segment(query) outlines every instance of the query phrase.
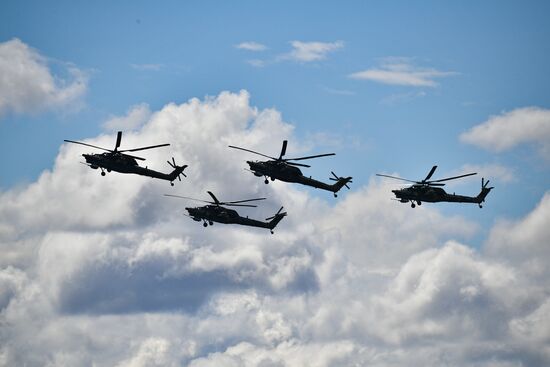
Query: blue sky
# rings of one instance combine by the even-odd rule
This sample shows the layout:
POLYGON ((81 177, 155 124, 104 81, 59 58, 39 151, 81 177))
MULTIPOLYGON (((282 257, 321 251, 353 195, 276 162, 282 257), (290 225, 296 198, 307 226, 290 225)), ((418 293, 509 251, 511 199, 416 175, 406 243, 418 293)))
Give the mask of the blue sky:
MULTIPOLYGON (((103 121, 114 115, 123 115, 130 106, 146 102, 153 111, 170 102, 182 102, 191 98, 244 89, 250 92, 252 104, 261 108, 275 107, 296 127, 296 134, 302 137, 320 132, 328 134, 355 138, 361 149, 340 148, 338 160, 326 164, 352 174, 362 184, 374 171, 389 170, 413 178, 422 176, 433 164, 439 164, 443 174, 468 163, 510 162, 527 181, 543 185, 544 181, 531 174, 532 168, 517 155, 486 155, 481 149, 459 143, 456 136, 492 115, 524 106, 547 107, 550 84, 546 69, 550 56, 545 40, 548 34, 545 18, 549 6, 542 1, 525 4, 490 2, 463 4, 432 2, 410 5, 398 2, 379 4, 353 2, 346 6, 329 2, 296 4, 283 2, 264 4, 245 2, 238 5, 209 2, 164 2, 160 7, 148 2, 120 2, 98 6, 83 2, 29 3, 9 2, 4 5, 1 36, 4 41, 18 38, 48 58, 53 71, 70 62, 89 75, 88 88, 82 99, 84 105, 78 112, 29 115, 8 114, 2 123, 2 165, 9 168, 0 183, 3 188, 32 180, 51 165, 63 138, 81 138, 99 133, 103 121), (415 67, 454 73, 434 80, 436 87, 416 87, 383 84, 350 78, 351 74, 379 66, 390 58, 404 58, 415 67), (342 42, 342 47, 329 53, 322 59, 308 62, 278 59, 290 52, 293 39, 305 42, 342 42), (267 49, 259 53, 234 47, 247 40, 263 44, 267 49), (253 67, 248 60, 263 60, 266 66, 253 67), (14 162, 8 153, 18 149, 18 161, 14 162)), ((522 195, 531 207, 540 194, 540 189, 535 195, 522 195)))
MULTIPOLYGON (((392 322, 421 330, 418 345, 435 336, 465 347, 450 352, 457 366, 475 362, 459 359, 471 351, 466 340, 473 331, 488 345, 495 341, 486 329, 453 334, 453 321, 414 309, 419 290, 404 289, 420 268, 431 271, 421 279, 444 289, 460 289, 457 314, 475 319, 484 315, 468 297, 502 292, 501 283, 487 280, 492 273, 529 292, 509 296, 520 305, 529 300, 533 307, 511 306, 495 323, 509 326, 504 344, 515 346, 520 363, 550 360, 549 354, 534 355, 516 346, 546 340, 544 330, 529 340, 513 325, 532 322, 549 307, 547 287, 549 273, 530 269, 529 256, 545 259, 550 239, 543 223, 549 207, 550 151, 550 3, 543 1, 421 1, 277 2, 154 1, 4 1, 0 8, 0 204, 0 243, 5 253, 0 258, 0 310, 10 310, 34 285, 54 311, 37 311, 37 317, 54 326, 65 313, 82 318, 67 326, 67 331, 83 330, 96 316, 118 314, 114 325, 136 315, 128 325, 139 325, 148 311, 170 325, 166 310, 174 311, 196 347, 165 342, 179 333, 169 327, 144 331, 134 344, 122 335, 115 349, 95 360, 91 351, 72 356, 69 342, 52 338, 51 348, 67 352, 66 357, 42 350, 37 340, 33 357, 61 365, 65 357, 70 364, 141 365, 149 350, 182 364, 214 365, 234 356, 250 357, 236 335, 221 335, 219 344, 211 345, 209 332, 196 333, 192 325, 220 322, 230 324, 218 306, 224 300, 251 307, 238 316, 261 326, 240 331, 259 353, 297 363, 285 342, 292 341, 311 352, 334 333, 327 348, 336 354, 322 361, 373 362, 357 350, 368 345, 374 355, 389 355, 400 348, 416 356, 414 333, 394 335, 392 322), (163 183, 146 181, 139 177, 111 174, 105 178, 79 164, 81 148, 62 146, 63 139, 85 140, 110 148, 119 125, 126 124, 123 143, 138 145, 172 143, 172 147, 148 152, 148 163, 164 172, 166 159, 174 155, 189 166, 188 178, 171 193, 202 196, 210 188, 223 200, 239 199, 228 196, 268 195, 267 213, 284 204, 290 215, 281 223, 280 237, 265 241, 262 235, 228 227, 207 232, 179 217, 183 202, 155 200, 167 190, 163 183), (283 139, 289 139, 288 155, 336 152, 337 156, 313 160, 304 173, 325 181, 332 169, 341 176, 354 176, 352 188, 335 200, 324 192, 278 183, 267 186, 241 170, 250 155, 225 149, 228 142, 275 156, 283 139), (416 209, 390 200, 391 190, 401 183, 373 177, 375 173, 397 174, 410 179, 422 179, 434 164, 439 166, 435 179, 476 170, 480 175, 447 185, 448 191, 477 195, 482 174, 495 185, 482 211, 474 205, 428 204, 416 209), (182 292, 183 285, 163 282, 150 305, 140 287, 155 292, 147 277, 204 283, 205 299, 163 298, 164 291, 182 292), (337 312, 330 307, 330 290, 342 286, 334 307, 362 304, 349 310, 351 324, 378 325, 364 332, 341 324, 336 334, 332 328, 337 312), (303 309, 317 315, 313 320, 284 303, 297 302, 296 288, 309 294, 303 309), (127 287, 138 304, 122 299, 113 312, 109 296, 127 287), (44 276, 43 268, 55 264, 56 255, 68 270, 44 276), (78 279, 64 291, 52 291, 69 279, 78 279), (255 269, 253 280, 241 281, 249 266, 255 269), (429 330, 430 321, 439 326, 442 334, 429 330), (67 243, 79 244, 61 257, 67 243), (382 313, 386 301, 395 314, 382 313), (231 278, 225 283, 218 279, 220 272, 231 278), (79 294, 79 281, 90 293, 79 294), (455 271, 472 277, 457 280, 455 271), (137 278, 119 276, 127 270, 137 278), (256 340, 258 334, 277 336, 256 340), (368 343, 376 339, 380 350, 368 343)), ((17 346, 17 326, 23 326, 17 315, 2 311, 15 330, 4 337, 17 346)), ((34 363, 15 349, 0 351, 9 361, 34 363)), ((493 350, 483 362, 510 361, 493 350)), ((445 307, 445 298, 430 295, 433 307, 445 307)), ((480 300, 501 311, 499 297, 480 300)), ((439 364, 427 357, 414 359, 420 364, 439 364)), ((432 355, 445 354, 445 347, 436 345, 432 355)))

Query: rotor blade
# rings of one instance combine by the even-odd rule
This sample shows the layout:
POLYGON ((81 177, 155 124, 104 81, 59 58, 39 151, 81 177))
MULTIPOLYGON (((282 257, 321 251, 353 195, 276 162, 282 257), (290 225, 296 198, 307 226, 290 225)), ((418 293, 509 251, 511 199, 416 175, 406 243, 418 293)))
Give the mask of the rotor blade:
POLYGON ((219 201, 212 192, 208 191, 206 192, 211 196, 214 201, 214 202, 216 205, 220 205, 220 202, 219 201))
POLYGON ((427 182, 441 182, 456 179, 469 176, 475 175, 478 173, 470 173, 468 174, 467 174, 451 177, 437 180, 429 181, 427 182))
POLYGON ((286 164, 295 166, 306 167, 310 167, 312 166, 304 164, 291 162, 286 162, 286 164))
POLYGON ((144 161, 147 159, 140 157, 131 155, 123 153, 121 153, 122 155, 133 158, 139 160, 144 161))
POLYGON ((69 140, 65 140, 63 141, 68 142, 78 144, 95 148, 110 152, 114 152, 113 151, 108 149, 93 145, 76 141, 69 140))
POLYGON ((256 205, 244 204, 233 204, 221 202, 220 205, 224 206, 228 206, 243 207, 257 207, 256 205))
POLYGON ((289 158, 283 160, 287 161, 290 161, 303 160, 315 158, 328 156, 332 156, 336 154, 334 153, 329 153, 325 154, 322 154, 310 156, 294 158, 289 158))
POLYGON ((280 161, 282 158, 286 153, 287 144, 287 140, 284 140, 282 146, 281 152, 279 158, 280 161))
POLYGON ((200 202, 212 204, 214 204, 213 202, 197 199, 189 197, 176 195, 170 194, 164 194, 164 196, 171 197, 186 199, 195 201, 200 202))
POLYGON ((120 145, 122 136, 122 131, 119 131, 118 130, 116 143, 114 151, 118 151, 117 150, 120 145))
POLYGON ((267 198, 257 198, 253 199, 241 200, 238 201, 224 202, 226 204, 234 204, 247 202, 254 201, 264 200, 267 198))
MULTIPOLYGON (((445 186, 445 184, 443 183, 437 183, 427 182, 426 184, 429 186, 445 186)), ((420 184, 422 184, 421 182, 420 184)))
POLYGON ((265 219, 267 221, 274 219, 276 216, 280 214, 284 207, 281 207, 278 211, 277 213, 272 216, 265 219))
POLYGON ((434 165, 426 177, 423 181, 424 182, 428 181, 430 179, 437 168, 437 165, 434 165))
POLYGON ((144 150, 156 148, 160 147, 169 146, 170 144, 166 143, 168 144, 163 144, 151 146, 144 147, 131 149, 119 150, 119 152, 132 152, 144 150))
POLYGON ((236 146, 229 145, 228 147, 240 150, 246 151, 252 153, 268 158, 275 160, 277 160, 276 158, 257 152, 247 149, 238 147, 236 146))
POLYGON ((376 176, 386 177, 399 180, 405 181, 409 182, 418 183, 417 181, 410 180, 398 177, 388 175, 380 174, 376 174, 376 176))

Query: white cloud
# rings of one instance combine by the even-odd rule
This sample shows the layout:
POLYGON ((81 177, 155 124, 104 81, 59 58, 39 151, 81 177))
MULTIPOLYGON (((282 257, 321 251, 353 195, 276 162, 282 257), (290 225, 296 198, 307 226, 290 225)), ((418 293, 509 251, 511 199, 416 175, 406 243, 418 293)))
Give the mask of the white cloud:
POLYGON ((468 131, 461 134, 460 139, 462 142, 472 144, 487 150, 495 152, 501 152, 512 148, 517 145, 527 143, 532 143, 539 144, 541 148, 541 154, 550 160, 550 110, 538 107, 524 107, 489 117, 487 121, 475 126, 468 131))
POLYGON ((416 339, 421 340, 427 337, 451 337, 479 339, 484 340, 492 335, 506 331, 507 326, 506 307, 513 309, 513 305, 521 302, 521 293, 515 292, 511 288, 519 286, 512 270, 496 263, 488 263, 476 257, 474 251, 457 243, 450 242, 440 249, 431 249, 412 256, 393 280, 385 294, 378 296, 373 304, 374 310, 372 315, 382 320, 374 330, 379 337, 389 342, 398 344, 407 339, 416 339))
MULTIPOLYGON (((321 366, 344 365, 546 365, 550 360, 547 344, 548 274, 526 270, 530 264, 540 266, 547 257, 543 246, 549 242, 544 227, 548 197, 527 217, 509 225, 497 224, 482 252, 462 245, 479 230, 476 224, 460 216, 443 216, 434 205, 412 209, 390 201, 392 184, 375 179, 337 199, 312 197, 309 189, 277 181, 267 184, 243 170, 247 153, 227 149, 229 143, 268 153, 278 151, 283 138, 303 146, 277 110, 250 107, 248 92, 241 91, 164 106, 133 132, 124 134, 122 144, 129 147, 168 142, 171 147, 147 152, 147 165, 161 171, 168 156, 174 155, 179 163, 189 164, 188 177, 172 188, 165 182, 137 176, 111 173, 104 177, 77 162, 80 154, 91 148, 63 144, 53 168, 27 187, 0 193, 0 325, 0 362, 6 365, 82 365, 137 366, 154 365, 321 366), (207 199, 205 191, 210 189, 222 200, 236 200, 259 196, 269 197, 258 209, 242 210, 242 214, 264 219, 283 205, 289 214, 271 236, 266 230, 218 224, 207 228, 181 215, 188 202, 161 196, 166 192, 207 199)), ((91 144, 110 147, 114 144, 114 133, 85 140, 91 144)))
POLYGON ((346 341, 330 343, 314 343, 306 345, 302 345, 297 342, 291 341, 279 344, 275 349, 262 347, 245 342, 229 347, 222 353, 213 353, 206 358, 196 359, 189 367, 228 366, 301 366, 326 367, 345 364, 346 358, 354 349, 353 343, 346 341))
POLYGON ((384 84, 395 85, 418 87, 436 87, 438 84, 435 79, 451 76, 456 74, 456 72, 440 71, 433 68, 424 68, 418 67, 412 64, 408 58, 388 58, 377 68, 372 68, 362 71, 350 74, 349 77, 355 79, 372 81, 384 84))
POLYGON ((137 352, 133 357, 118 364, 117 367, 129 367, 170 366, 178 366, 174 363, 170 363, 168 352, 171 344, 168 340, 160 338, 149 338, 142 342, 137 352))
POLYGON ((40 112, 46 110, 78 107, 81 97, 86 93, 88 78, 86 73, 70 64, 63 65, 68 77, 56 75, 48 68, 48 59, 18 39, 13 39, 0 44, 0 86, 0 116, 10 112, 19 114, 40 112))
POLYGON ((524 272, 545 278, 550 276, 550 272, 547 265, 547 259, 550 258, 550 227, 548 224, 548 218, 550 218, 550 192, 547 192, 543 197, 534 210, 523 218, 516 220, 499 220, 492 229, 488 240, 485 249, 491 256, 500 258, 522 267, 524 272))
POLYGON ((267 49, 267 46, 264 45, 260 43, 254 42, 243 42, 235 46, 237 49, 241 49, 249 51, 253 51, 257 52, 259 51, 263 51, 267 49))
POLYGON ((332 42, 311 42, 292 41, 290 42, 293 48, 294 49, 280 58, 303 62, 311 62, 325 59, 328 54, 344 47, 344 42, 340 41, 332 42))
POLYGON ((117 116, 112 117, 103 123, 103 127, 108 130, 115 131, 122 130, 126 131, 135 129, 141 126, 148 121, 151 115, 151 112, 149 108, 149 104, 144 103, 132 106, 128 110, 126 116, 117 117, 117 116))

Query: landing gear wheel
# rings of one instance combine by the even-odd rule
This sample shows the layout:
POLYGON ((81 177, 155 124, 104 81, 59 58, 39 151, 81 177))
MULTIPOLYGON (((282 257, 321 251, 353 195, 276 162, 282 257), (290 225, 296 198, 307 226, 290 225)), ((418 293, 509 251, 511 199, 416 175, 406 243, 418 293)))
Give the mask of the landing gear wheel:
POLYGON ((270 230, 270 233, 273 234, 274 234, 273 230, 270 230))
POLYGON ((415 203, 412 203, 411 206, 411 208, 415 208, 416 207, 415 203))
POLYGON ((101 176, 105 176, 106 174, 103 170, 101 173, 101 176))
POLYGON ((212 225, 211 226, 215 223, 212 221, 207 222, 210 224, 208 225, 212 225))
POLYGON ((174 183, 172 182, 169 183, 171 184, 169 185, 174 186, 174 183))
POLYGON ((423 203, 421 201, 417 201, 417 203, 419 206, 423 203))
POLYGON ((271 177, 271 181, 275 181, 275 178, 271 177))
POLYGON ((203 224, 203 227, 207 227, 208 225, 207 221, 206 223, 205 221, 203 224))
POLYGON ((333 194, 335 198, 338 196, 335 192, 334 194, 333 194))
POLYGON ((265 184, 269 184, 269 180, 266 178, 264 182, 265 184))
POLYGON ((479 204, 479 208, 483 208, 483 205, 481 204, 479 204))

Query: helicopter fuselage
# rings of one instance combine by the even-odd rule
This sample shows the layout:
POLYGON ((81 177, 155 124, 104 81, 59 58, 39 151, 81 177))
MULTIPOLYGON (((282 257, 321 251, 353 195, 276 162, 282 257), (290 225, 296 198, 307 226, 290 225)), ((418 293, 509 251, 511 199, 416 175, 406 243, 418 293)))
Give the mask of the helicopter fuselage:
POLYGON ((284 162, 272 161, 246 161, 255 176, 262 177, 262 176, 266 177, 265 183, 268 183, 267 177, 271 178, 272 182, 276 179, 286 182, 293 183, 297 183, 329 191, 336 193, 343 185, 351 180, 351 177, 342 179, 341 181, 334 184, 328 184, 303 175, 300 169, 284 162))
POLYGON ((276 225, 286 214, 279 214, 275 215, 275 219, 269 222, 265 222, 240 216, 235 210, 226 208, 218 205, 207 205, 200 207, 187 207, 185 208, 193 220, 198 221, 203 221, 205 228, 208 224, 212 225, 215 222, 226 224, 236 224, 264 228, 273 229, 276 225))
POLYGON ((413 185, 402 189, 392 190, 398 200, 404 203, 411 202, 413 207, 415 202, 419 205, 423 202, 448 202, 471 203, 481 204, 488 193, 491 190, 483 187, 481 193, 477 196, 466 196, 447 193, 443 188, 426 185, 413 185))
POLYGON ((111 170, 123 173, 134 173, 134 169, 139 166, 137 162, 134 158, 121 154, 103 153, 97 154, 82 154, 86 161, 86 163, 95 169, 99 168, 103 168, 111 171, 111 170))
POLYGON ((102 170, 112 171, 129 174, 136 174, 169 181, 173 182, 186 166, 178 167, 171 173, 167 174, 139 166, 136 160, 128 155, 118 153, 101 153, 97 154, 82 154, 86 161, 86 164, 93 169, 101 168, 103 176, 106 173, 102 170))

